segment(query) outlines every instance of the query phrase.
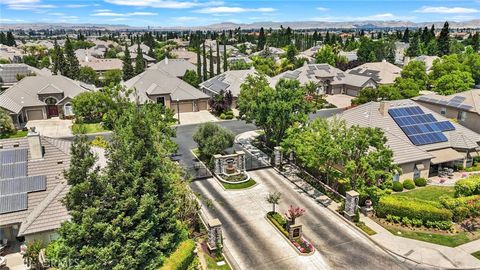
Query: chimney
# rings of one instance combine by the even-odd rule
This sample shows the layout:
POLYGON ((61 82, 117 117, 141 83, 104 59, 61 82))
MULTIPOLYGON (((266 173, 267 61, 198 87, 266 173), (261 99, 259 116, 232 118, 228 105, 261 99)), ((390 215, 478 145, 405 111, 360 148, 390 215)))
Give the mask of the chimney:
POLYGON ((379 110, 380 114, 384 117, 386 117, 388 114, 389 106, 389 102, 387 101, 381 101, 380 103, 379 110))
POLYGON ((35 127, 32 127, 29 131, 27 135, 29 147, 29 149, 32 160, 42 159, 43 157, 43 151, 39 133, 35 131, 35 127))

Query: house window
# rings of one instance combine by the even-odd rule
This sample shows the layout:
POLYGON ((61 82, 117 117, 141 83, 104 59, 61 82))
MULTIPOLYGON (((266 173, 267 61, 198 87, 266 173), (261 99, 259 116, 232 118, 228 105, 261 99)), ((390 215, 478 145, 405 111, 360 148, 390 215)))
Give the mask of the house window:
POLYGON ((163 97, 157 97, 156 100, 157 104, 161 104, 161 105, 165 106, 165 98, 163 97))
POLYGON ((442 107, 440 113, 442 115, 446 115, 447 109, 446 107, 442 107))
POLYGON ((460 121, 465 121, 466 119, 466 112, 464 111, 459 111, 457 116, 457 120, 460 121))
POLYGON ((70 103, 66 103, 64 106, 64 112, 65 116, 70 116, 74 115, 72 105, 70 103))
POLYGON ((401 174, 397 173, 393 176, 393 182, 398 182, 399 181, 400 175, 401 174))
POLYGON ((420 178, 420 171, 417 167, 416 165, 414 168, 413 177, 413 179, 417 179, 420 178))

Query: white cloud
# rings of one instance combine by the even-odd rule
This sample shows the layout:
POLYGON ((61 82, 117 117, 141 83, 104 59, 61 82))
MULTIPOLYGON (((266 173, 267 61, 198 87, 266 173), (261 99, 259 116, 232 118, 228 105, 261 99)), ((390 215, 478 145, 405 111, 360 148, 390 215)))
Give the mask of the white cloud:
POLYGON ((196 17, 185 16, 182 16, 178 17, 171 17, 171 19, 177 22, 191 22, 204 20, 202 18, 196 17))
POLYGON ((90 5, 84 4, 68 4, 70 5, 65 5, 66 8, 81 8, 89 6, 90 5))
POLYGON ((8 23, 19 22, 25 22, 25 20, 17 19, 1 18, 0 17, 0 22, 8 23))
POLYGON ((56 12, 51 12, 53 13, 48 13, 48 15, 57 16, 64 16, 65 14, 66 13, 56 12))
POLYGON ((457 7, 443 7, 423 6, 423 7, 414 11, 414 12, 421 13, 426 13, 447 14, 467 14, 476 13, 480 12, 478 9, 471 8, 457 7))
POLYGON ((385 21, 406 20, 411 20, 415 18, 416 17, 404 16, 398 16, 391 13, 383 13, 381 14, 376 14, 368 16, 361 16, 357 17, 351 16, 337 16, 317 17, 311 18, 311 20, 316 21, 336 22, 357 21, 385 21))
POLYGON ((45 9, 49 9, 56 8, 56 6, 48 4, 29 4, 21 2, 19 3, 21 4, 9 4, 8 7, 9 9, 18 10, 30 10, 45 9))
POLYGON ((121 17, 140 16, 153 16, 158 15, 158 13, 148 12, 139 12, 123 13, 105 12, 99 12, 91 14, 91 16, 106 17, 121 17))
POLYGON ((320 11, 327 11, 330 9, 323 7, 317 7, 316 9, 320 11))
POLYGON ((178 9, 182 9, 203 6, 214 6, 223 4, 223 1, 198 2, 197 0, 191 1, 187 1, 165 0, 104 0, 108 3, 118 5, 131 6, 148 7, 161 8, 178 9))
POLYGON ((2 0, 2 3, 7 5, 14 4, 31 4, 40 2, 40 0, 2 0))
POLYGON ((97 9, 93 11, 96 13, 105 12, 111 12, 111 10, 109 9, 97 9))
POLYGON ((194 11, 194 12, 199 13, 206 13, 204 14, 213 13, 234 13, 255 12, 272 12, 276 11, 276 9, 270 8, 252 8, 232 7, 221 6, 219 7, 209 7, 194 11))

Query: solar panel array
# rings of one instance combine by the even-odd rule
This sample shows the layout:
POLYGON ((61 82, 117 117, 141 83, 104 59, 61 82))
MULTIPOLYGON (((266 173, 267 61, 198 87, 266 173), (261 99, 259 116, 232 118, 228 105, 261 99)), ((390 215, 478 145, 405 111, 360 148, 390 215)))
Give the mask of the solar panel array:
POLYGON ((420 96, 419 98, 418 96, 418 100, 436 104, 443 105, 456 108, 458 109, 467 110, 467 111, 472 109, 474 107, 466 104, 462 104, 466 99, 465 97, 461 96, 455 96, 449 100, 441 100, 431 97, 424 96, 420 96))
POLYGON ((448 121, 437 121, 432 114, 426 114, 419 106, 410 106, 412 107, 393 108, 388 111, 390 115, 414 145, 424 145, 448 141, 447 137, 441 132, 455 130, 453 124, 448 121))
POLYGON ((0 214, 8 213, 17 211, 26 210, 28 206, 28 193, 33 192, 46 190, 46 176, 27 176, 28 150, 26 149, 16 149, 0 150, 0 214))

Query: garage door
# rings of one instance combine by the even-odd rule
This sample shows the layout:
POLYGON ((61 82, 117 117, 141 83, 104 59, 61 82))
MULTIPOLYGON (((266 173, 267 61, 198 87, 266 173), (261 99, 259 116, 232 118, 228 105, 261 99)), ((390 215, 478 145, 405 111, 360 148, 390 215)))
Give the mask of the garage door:
POLYGON ((200 101, 198 101, 197 104, 197 110, 199 111, 203 110, 207 110, 207 105, 208 101, 204 100, 200 101))
POLYGON ((187 101, 189 102, 180 102, 180 104, 179 108, 181 113, 186 112, 192 112, 193 110, 193 102, 191 101, 187 101))
POLYGON ((43 112, 40 108, 39 110, 28 110, 27 113, 27 118, 29 121, 32 120, 40 120, 44 119, 43 116, 43 112))
POLYGON ((347 89, 347 95, 355 97, 358 96, 358 91, 356 90, 351 89, 347 89))

